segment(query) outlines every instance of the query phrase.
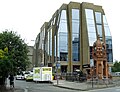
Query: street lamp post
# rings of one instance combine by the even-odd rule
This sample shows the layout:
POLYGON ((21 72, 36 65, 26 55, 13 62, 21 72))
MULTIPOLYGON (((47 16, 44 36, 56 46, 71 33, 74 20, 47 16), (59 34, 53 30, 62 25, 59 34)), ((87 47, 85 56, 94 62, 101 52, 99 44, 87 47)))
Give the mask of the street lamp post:
POLYGON ((57 79, 57 84, 58 86, 59 82, 58 70, 60 67, 60 62, 58 60, 56 63, 56 71, 57 75, 56 73, 57 77, 56 75, 57 79))
POLYGON ((57 85, 59 84, 58 80, 59 82, 58 73, 58 65, 57 68, 57 85))

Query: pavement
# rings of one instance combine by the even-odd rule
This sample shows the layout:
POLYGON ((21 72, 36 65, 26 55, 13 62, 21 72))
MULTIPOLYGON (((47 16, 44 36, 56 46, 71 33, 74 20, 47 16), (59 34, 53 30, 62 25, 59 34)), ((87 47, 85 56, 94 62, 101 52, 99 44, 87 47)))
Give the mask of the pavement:
MULTIPOLYGON (((64 88, 74 90, 86 91, 94 89, 99 89, 111 87, 120 86, 120 85, 117 84, 118 82, 117 83, 113 83, 109 84, 103 83, 101 84, 97 82, 97 83, 92 82, 88 81, 84 82, 79 82, 75 81, 77 82, 74 81, 74 82, 63 80, 58 80, 58 84, 57 85, 57 80, 52 80, 53 86, 64 88)), ((118 83, 120 84, 120 82, 118 83)))
POLYGON ((9 82, 7 78, 7 83, 6 87, 2 88, 0 88, 0 92, 25 92, 24 89, 20 88, 15 86, 14 88, 10 88, 9 82))
POLYGON ((24 92, 24 89, 18 88, 14 88, 10 89, 10 87, 5 88, 7 89, 0 90, 0 92, 24 92))
POLYGON ((86 83, 84 83, 72 82, 64 80, 58 80, 58 84, 57 85, 57 80, 52 80, 53 84, 53 86, 64 88, 74 90, 86 90, 88 87, 87 88, 86 83))
POLYGON ((0 92, 25 92, 25 90, 21 88, 15 87, 16 88, 5 87, 7 88, 1 91, 0 92))

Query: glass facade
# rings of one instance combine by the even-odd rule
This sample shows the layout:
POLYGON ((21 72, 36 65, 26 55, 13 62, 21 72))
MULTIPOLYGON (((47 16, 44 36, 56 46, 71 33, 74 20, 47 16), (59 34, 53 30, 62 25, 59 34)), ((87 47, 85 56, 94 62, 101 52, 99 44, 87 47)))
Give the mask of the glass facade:
POLYGON ((95 26, 94 17, 93 10, 91 9, 85 9, 86 16, 87 28, 88 32, 88 36, 89 46, 93 46, 94 42, 97 40, 95 26))
POLYGON ((50 45, 50 38, 49 40, 50 36, 50 33, 48 29, 47 38, 47 42, 48 40, 47 45, 47 54, 50 55, 49 49, 50 45))
POLYGON ((61 15, 59 27, 58 32, 58 60, 61 61, 66 61, 68 60, 67 56, 68 58, 67 54, 68 56, 68 37, 67 24, 66 14, 66 10, 62 10, 61 15))
POLYGON ((50 56, 52 56, 52 29, 49 31, 49 36, 50 34, 49 38, 50 36, 50 56))
POLYGON ((93 10, 91 9, 85 9, 86 17, 87 26, 88 36, 89 45, 90 51, 90 59, 92 59, 92 47, 95 41, 97 40, 95 27, 94 16, 93 10))
POLYGON ((103 39, 102 34, 102 24, 101 13, 99 12, 95 12, 95 16, 96 20, 97 31, 101 41, 102 41, 102 37, 103 39))
POLYGON ((103 19, 104 27, 105 36, 106 44, 107 54, 107 58, 108 62, 113 62, 113 58, 112 49, 112 38, 109 27, 107 21, 106 17, 104 16, 106 15, 103 15, 103 19))
POLYGON ((113 62, 112 45, 112 37, 110 33, 109 27, 105 17, 103 9, 99 7, 100 10, 96 10, 96 4, 95 6, 91 4, 87 6, 87 3, 84 3, 80 6, 81 5, 77 3, 76 6, 74 2, 74 4, 71 4, 69 8, 68 5, 65 4, 65 5, 59 9, 53 15, 50 21, 48 22, 47 23, 45 28, 41 28, 42 31, 40 31, 40 42, 39 47, 41 50, 39 51, 43 52, 45 48, 45 57, 44 57, 46 61, 44 62, 49 62, 49 63, 53 62, 52 65, 55 61, 57 57, 57 61, 64 61, 59 63, 65 64, 64 65, 60 67, 72 68, 76 68, 76 65, 79 69, 81 63, 82 64, 88 64, 89 61, 92 60, 92 48, 94 43, 97 39, 98 34, 99 36, 101 41, 105 41, 107 50, 107 58, 108 62, 113 62), (68 38, 72 39, 68 42, 68 38), (52 55, 52 51, 54 51, 54 55, 52 55), (67 67, 67 63, 70 66, 68 67, 67 67), (68 35, 68 32, 70 32, 70 35, 68 35), (69 52, 69 56, 70 55, 68 58, 68 52, 69 52), (96 12, 96 11, 100 11, 101 12, 96 12), (54 44, 52 44, 53 42, 54 40, 54 44), (68 46, 69 47, 69 51, 68 50, 68 46), (85 7, 83 7, 84 5, 85 4, 85 7), (73 64, 73 67, 72 66, 71 64, 73 64), (72 37, 67 37, 70 36, 72 37), (55 30, 55 34, 54 32, 55 30), (81 52, 81 56, 80 54, 81 52))
POLYGON ((79 53, 80 49, 79 51, 80 47, 79 49, 80 45, 79 38, 80 40, 79 36, 79 32, 80 28, 78 27, 80 27, 79 16, 79 10, 77 9, 72 9, 72 57, 73 61, 79 61, 80 60, 79 55, 80 51, 79 53))

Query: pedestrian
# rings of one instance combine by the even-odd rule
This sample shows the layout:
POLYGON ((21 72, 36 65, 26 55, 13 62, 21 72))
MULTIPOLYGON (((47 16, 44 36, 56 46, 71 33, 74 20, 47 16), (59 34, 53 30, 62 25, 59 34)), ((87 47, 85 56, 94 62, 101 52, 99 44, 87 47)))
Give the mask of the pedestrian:
POLYGON ((9 77, 10 83, 10 88, 14 88, 14 77, 11 73, 9 77))

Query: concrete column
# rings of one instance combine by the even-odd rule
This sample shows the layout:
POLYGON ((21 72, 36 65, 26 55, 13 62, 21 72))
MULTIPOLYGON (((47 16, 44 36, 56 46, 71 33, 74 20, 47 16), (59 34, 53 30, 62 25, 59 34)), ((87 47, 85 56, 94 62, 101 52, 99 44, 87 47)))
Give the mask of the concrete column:
POLYGON ((66 14, 67 12, 66 16, 67 14, 67 21, 68 35, 68 71, 70 74, 73 70, 72 59, 72 11, 70 5, 70 3, 67 7, 66 14))

